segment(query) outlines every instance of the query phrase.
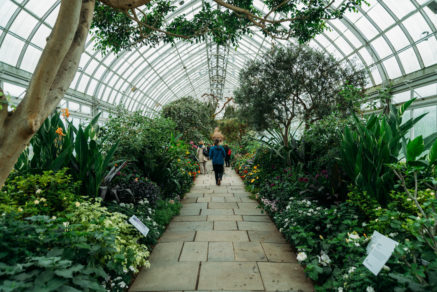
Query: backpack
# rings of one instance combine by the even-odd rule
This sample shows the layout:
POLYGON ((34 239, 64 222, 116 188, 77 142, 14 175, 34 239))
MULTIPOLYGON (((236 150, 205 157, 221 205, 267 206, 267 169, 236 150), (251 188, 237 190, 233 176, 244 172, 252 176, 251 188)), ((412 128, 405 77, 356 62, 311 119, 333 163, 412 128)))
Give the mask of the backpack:
POLYGON ((209 154, 207 149, 206 146, 203 150, 203 155, 205 156, 209 156, 209 154))

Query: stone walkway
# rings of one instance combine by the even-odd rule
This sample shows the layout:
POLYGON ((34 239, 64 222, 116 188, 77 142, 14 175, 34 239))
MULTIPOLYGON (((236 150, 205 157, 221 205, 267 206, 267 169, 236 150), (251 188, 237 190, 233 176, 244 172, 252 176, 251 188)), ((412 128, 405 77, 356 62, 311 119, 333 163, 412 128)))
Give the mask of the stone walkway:
POLYGON ((129 291, 291 291, 314 291, 311 282, 307 279, 301 266, 297 263, 295 255, 268 216, 262 213, 254 200, 250 199, 239 176, 231 168, 226 168, 226 172, 221 186, 216 186, 213 174, 199 176, 190 192, 184 198, 180 216, 174 218, 154 249, 150 257, 151 269, 142 269, 129 291))

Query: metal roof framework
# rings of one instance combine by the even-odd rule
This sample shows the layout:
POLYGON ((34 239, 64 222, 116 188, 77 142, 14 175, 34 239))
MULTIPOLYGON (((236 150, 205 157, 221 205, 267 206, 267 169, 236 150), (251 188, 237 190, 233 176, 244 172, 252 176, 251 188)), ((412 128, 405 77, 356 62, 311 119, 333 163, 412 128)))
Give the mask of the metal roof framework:
MULTIPOLYGON (((111 53, 105 56, 93 49, 94 41, 89 37, 76 75, 61 105, 69 107, 71 112, 83 120, 102 110, 106 118, 116 105, 121 105, 131 111, 139 110, 148 115, 154 115, 164 104, 188 95, 199 98, 206 93, 212 93, 212 70, 207 43, 192 44, 180 41, 173 45, 167 44, 155 48, 141 47, 115 55, 111 53)), ((337 58, 364 67, 369 74, 369 89, 390 83, 399 84, 397 94, 404 90, 414 93, 418 86, 426 87, 430 96, 437 96, 437 79, 428 77, 437 75, 437 15, 428 6, 433 0, 369 0, 371 5, 360 8, 358 13, 347 13, 343 19, 328 21, 329 29, 308 43, 311 47, 328 52, 337 58), (421 76, 428 82, 423 84, 421 76), (407 90, 402 84, 408 84, 407 90)), ((0 0, 0 85, 19 101, 23 96, 34 69, 57 16, 60 0, 55 0, 0 0)), ((258 57, 272 46, 272 41, 266 38, 260 33, 256 33, 251 36, 244 36, 237 47, 230 47, 227 56, 227 64, 221 74, 225 77, 221 90, 223 96, 231 96, 238 83, 238 73, 247 61, 258 57)), ((169 18, 183 14, 190 15, 199 11, 202 1, 188 1, 169 18)), ((256 1, 256 6, 261 9, 265 8, 262 1, 256 1)), ((334 5, 338 5, 343 0, 337 0, 334 5)), ((275 43, 286 45, 283 40, 275 43)))

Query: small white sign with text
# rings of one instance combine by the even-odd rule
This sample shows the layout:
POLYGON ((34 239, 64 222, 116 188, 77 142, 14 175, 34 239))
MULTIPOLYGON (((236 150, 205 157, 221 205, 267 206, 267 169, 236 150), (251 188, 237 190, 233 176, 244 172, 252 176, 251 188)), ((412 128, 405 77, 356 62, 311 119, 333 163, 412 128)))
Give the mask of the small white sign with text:
POLYGON ((376 277, 380 271, 391 256, 395 248, 399 243, 387 237, 376 231, 373 232, 372 238, 370 242, 367 247, 367 253, 368 255, 363 263, 376 277))
POLYGON ((134 214, 133 216, 129 218, 129 221, 133 226, 137 228, 137 230, 141 233, 146 237, 149 231, 149 228, 145 225, 144 225, 142 221, 138 219, 134 214))

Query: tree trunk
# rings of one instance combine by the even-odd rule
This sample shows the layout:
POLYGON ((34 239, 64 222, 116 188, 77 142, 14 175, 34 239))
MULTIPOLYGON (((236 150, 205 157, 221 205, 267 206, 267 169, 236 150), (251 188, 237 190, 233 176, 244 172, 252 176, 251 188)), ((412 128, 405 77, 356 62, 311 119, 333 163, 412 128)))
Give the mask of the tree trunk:
POLYGON ((90 27, 96 0, 62 0, 59 13, 56 22, 34 72, 26 94, 15 111, 8 113, 7 108, 0 111, 0 187, 3 185, 21 153, 27 146, 31 138, 38 130, 46 118, 51 114, 63 97, 65 92, 69 87, 78 68, 80 57, 84 50, 86 40, 90 27))

